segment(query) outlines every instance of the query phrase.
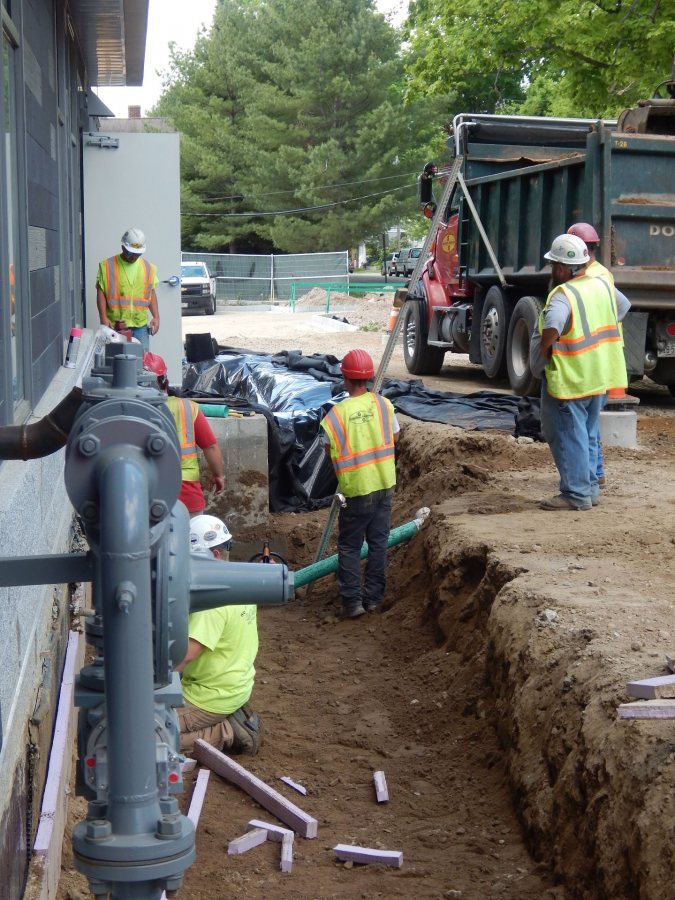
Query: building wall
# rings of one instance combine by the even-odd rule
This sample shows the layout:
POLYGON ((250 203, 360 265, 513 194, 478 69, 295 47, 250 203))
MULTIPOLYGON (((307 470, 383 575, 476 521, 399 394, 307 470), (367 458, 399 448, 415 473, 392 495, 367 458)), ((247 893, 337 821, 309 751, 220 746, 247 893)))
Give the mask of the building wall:
MULTIPOLYGON (((0 426, 34 422, 49 412, 72 388, 77 373, 62 367, 66 340, 72 323, 83 322, 80 130, 83 103, 81 61, 65 22, 65 3, 57 0, 3 0, 3 47, 0 116, 3 138, 0 142, 0 426)), ((4 656, 0 672, 0 868, 0 894, 11 899, 21 895, 34 814, 38 807, 53 717, 52 688, 59 683, 68 613, 66 588, 50 586, 0 588, 0 628, 4 656)), ((64 451, 35 461, 0 461, 0 554, 7 557, 68 551, 73 512, 63 482, 64 451)))

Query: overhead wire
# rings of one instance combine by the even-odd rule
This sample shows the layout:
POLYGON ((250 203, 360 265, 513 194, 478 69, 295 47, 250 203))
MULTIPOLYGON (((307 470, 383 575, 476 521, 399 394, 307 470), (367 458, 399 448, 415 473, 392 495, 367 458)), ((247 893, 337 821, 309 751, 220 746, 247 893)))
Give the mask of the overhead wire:
MULTIPOLYGON (((322 188, 329 188, 351 186, 370 183, 398 178, 407 178, 411 176, 416 176, 417 172, 407 172, 394 175, 356 181, 335 183, 331 184, 321 185, 322 188)), ((200 199, 205 202, 223 200, 242 199, 241 193, 230 195, 223 195, 201 196, 200 199)), ((267 197, 295 193, 294 189, 268 192, 260 194, 251 194, 248 199, 261 199, 267 197)), ((193 193, 200 194, 201 192, 193 189, 193 193)))
POLYGON ((211 213, 181 212, 181 216, 219 218, 250 217, 267 217, 289 215, 305 212, 319 211, 333 208, 353 202, 384 196, 404 189, 408 189, 416 185, 408 184, 389 189, 384 191, 329 203, 291 209, 272 211, 260 211, 211 213))

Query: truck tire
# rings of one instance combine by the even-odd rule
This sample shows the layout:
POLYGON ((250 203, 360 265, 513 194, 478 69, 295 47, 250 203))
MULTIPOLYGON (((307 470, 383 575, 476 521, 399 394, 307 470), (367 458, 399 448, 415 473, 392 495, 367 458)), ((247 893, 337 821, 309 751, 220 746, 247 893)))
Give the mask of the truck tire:
POLYGON ((427 346, 426 301, 410 300, 405 303, 403 311, 404 316, 403 327, 403 350, 406 367, 411 374, 422 375, 435 375, 439 373, 443 363, 445 351, 439 348, 427 346))
POLYGON ((480 325, 480 341, 481 363, 487 377, 492 379, 504 376, 506 372, 506 352, 508 330, 512 309, 511 302, 499 286, 492 286, 488 291, 485 298, 480 325))
POLYGON ((509 324, 507 336, 506 358, 508 377, 512 389, 518 396, 535 396, 539 394, 541 381, 532 374, 529 365, 530 338, 538 320, 543 305, 539 298, 528 296, 524 296, 519 299, 513 311, 509 324))
POLYGON ((214 315, 216 311, 216 299, 212 294, 209 299, 209 304, 205 312, 206 315, 214 315))

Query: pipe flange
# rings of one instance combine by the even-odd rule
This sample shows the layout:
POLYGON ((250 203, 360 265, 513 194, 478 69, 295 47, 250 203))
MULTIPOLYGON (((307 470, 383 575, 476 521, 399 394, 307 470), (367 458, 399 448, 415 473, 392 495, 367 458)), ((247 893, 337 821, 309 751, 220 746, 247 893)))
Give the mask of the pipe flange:
POLYGON ((108 399, 84 409, 78 416, 73 426, 66 448, 65 483, 72 504, 90 526, 96 527, 98 519, 98 471, 108 460, 123 455, 137 459, 147 471, 152 525, 166 518, 177 499, 181 483, 180 450, 174 421, 166 405, 155 406, 136 399, 127 400, 108 399))

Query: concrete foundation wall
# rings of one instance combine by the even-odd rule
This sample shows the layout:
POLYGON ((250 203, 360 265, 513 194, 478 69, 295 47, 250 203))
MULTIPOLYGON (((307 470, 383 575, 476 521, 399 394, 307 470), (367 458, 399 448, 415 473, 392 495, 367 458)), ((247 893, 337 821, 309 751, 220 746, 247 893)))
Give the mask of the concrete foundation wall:
MULTIPOLYGON (((223 457, 225 468, 225 490, 223 494, 215 496, 206 491, 206 512, 224 519, 236 541, 238 531, 267 523, 269 514, 268 439, 266 418, 260 414, 250 417, 208 418, 209 423, 218 441, 223 457)), ((209 472, 202 457, 202 484, 207 485, 209 481, 209 472)))
MULTIPOLYGON (((19 897, 25 867, 28 779, 27 766, 29 738, 39 745, 44 758, 54 713, 50 690, 58 682, 64 647, 63 630, 67 615, 67 591, 61 586, 0 587, 0 633, 3 637, 3 664, 0 668, 0 769, 5 775, 0 781, 0 883, 10 887, 4 896, 19 897), (39 730, 29 736, 28 724, 34 711, 45 702, 46 706, 39 730), (39 690, 44 681, 43 697, 39 690)), ((63 479, 64 450, 40 460, 4 462, 0 468, 0 544, 3 556, 11 557, 64 552, 68 550, 73 510, 67 496, 63 479)), ((77 371, 61 368, 28 423, 43 417, 70 391, 77 371)), ((39 772, 36 768, 34 789, 39 796, 39 772)))

